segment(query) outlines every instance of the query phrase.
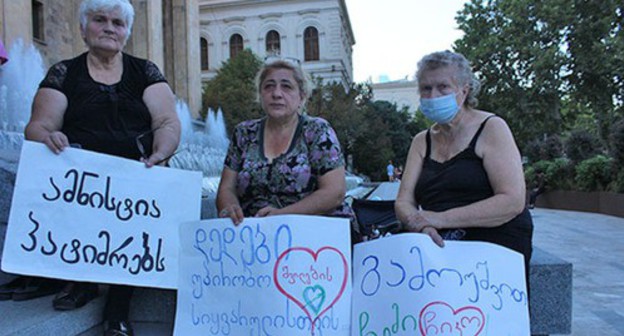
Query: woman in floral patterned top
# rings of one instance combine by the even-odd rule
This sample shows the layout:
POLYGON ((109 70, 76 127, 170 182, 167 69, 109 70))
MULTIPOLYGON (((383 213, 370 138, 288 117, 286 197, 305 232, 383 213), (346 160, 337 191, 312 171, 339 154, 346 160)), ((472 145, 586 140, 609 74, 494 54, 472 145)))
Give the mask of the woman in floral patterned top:
POLYGON ((346 188, 344 161, 340 145, 335 132, 327 121, 320 118, 303 115, 302 110, 311 90, 307 77, 299 65, 289 61, 281 59, 264 65, 257 77, 259 99, 266 116, 260 119, 246 121, 237 125, 231 141, 221 178, 216 202, 220 217, 229 217, 238 225, 246 215, 260 217, 282 214, 304 214, 352 217, 352 211, 344 202, 346 188))

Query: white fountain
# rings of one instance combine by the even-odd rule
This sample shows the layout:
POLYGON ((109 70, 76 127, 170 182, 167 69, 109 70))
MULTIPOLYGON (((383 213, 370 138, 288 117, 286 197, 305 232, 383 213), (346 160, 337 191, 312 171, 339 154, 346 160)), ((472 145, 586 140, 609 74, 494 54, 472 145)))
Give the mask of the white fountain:
POLYGON ((193 121, 187 105, 182 100, 176 103, 178 116, 181 122, 182 128, 181 142, 176 154, 171 159, 168 164, 172 167, 189 170, 201 171, 203 175, 203 187, 202 193, 204 197, 215 194, 217 189, 224 161, 229 143, 227 136, 222 112, 220 109, 216 112, 209 109, 203 124, 199 121, 193 121))
MULTIPOLYGON (((4 244, 4 240, 15 180, 20 151, 23 141, 23 132, 30 115, 31 104, 38 85, 44 75, 43 63, 40 54, 34 46, 25 46, 22 40, 17 40, 10 46, 8 54, 9 61, 0 67, 0 196, 0 245, 1 249, 4 244)), ((6 283, 14 277, 0 271, 0 283, 6 283)))
POLYGON ((9 61, 0 68, 0 149, 4 152, 19 152, 23 139, 23 132, 29 118, 32 101, 37 89, 38 85, 45 75, 45 71, 40 53, 33 45, 26 46, 21 39, 14 41, 9 50, 9 61))

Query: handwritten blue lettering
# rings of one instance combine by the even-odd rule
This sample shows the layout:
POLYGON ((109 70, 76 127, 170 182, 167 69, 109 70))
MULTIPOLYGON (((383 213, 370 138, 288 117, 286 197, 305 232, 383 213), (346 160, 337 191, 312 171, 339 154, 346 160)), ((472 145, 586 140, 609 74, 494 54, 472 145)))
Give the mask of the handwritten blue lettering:
POLYGON ((257 224, 253 226, 246 225, 242 227, 238 235, 232 227, 222 228, 214 228, 207 231, 204 229, 200 228, 195 231, 193 247, 203 255, 205 265, 219 265, 220 267, 233 266, 243 266, 243 271, 247 271, 251 266, 257 264, 261 265, 270 263, 277 256, 287 249, 291 247, 292 241, 292 235, 287 225, 283 225, 278 229, 273 238, 276 243, 273 252, 267 244, 267 234, 262 230, 261 225, 257 224), (277 242, 286 242, 282 248, 277 242))
POLYGON ((416 292, 428 288, 435 288, 441 284, 457 286, 457 288, 465 288, 468 292, 468 299, 474 303, 484 300, 483 294, 488 293, 488 300, 494 310, 502 310, 506 300, 515 303, 528 304, 528 298, 525 290, 514 287, 504 282, 495 284, 491 282, 489 269, 486 261, 477 262, 472 271, 466 272, 453 268, 447 267, 436 269, 427 267, 424 260, 422 251, 416 246, 409 248, 409 254, 413 256, 408 268, 396 260, 382 261, 375 255, 369 255, 362 258, 363 275, 358 286, 362 294, 366 296, 374 296, 383 286, 392 287, 403 287, 407 290, 416 292))
MULTIPOLYGON (((309 317, 299 314, 293 313, 290 303, 286 301, 284 314, 262 315, 255 315, 249 312, 243 311, 242 302, 238 301, 237 306, 232 308, 229 312, 221 310, 215 310, 205 311, 201 309, 208 307, 191 303, 191 319, 192 325, 200 328, 203 334, 208 333, 212 335, 241 335, 241 333, 248 335, 280 335, 287 334, 288 330, 302 330, 311 331, 314 324, 315 335, 322 336, 327 329, 328 332, 338 330, 340 323, 340 319, 334 315, 333 307, 328 312, 328 314, 316 320, 312 323, 309 317)), ((300 311, 297 306, 294 311, 300 311)))

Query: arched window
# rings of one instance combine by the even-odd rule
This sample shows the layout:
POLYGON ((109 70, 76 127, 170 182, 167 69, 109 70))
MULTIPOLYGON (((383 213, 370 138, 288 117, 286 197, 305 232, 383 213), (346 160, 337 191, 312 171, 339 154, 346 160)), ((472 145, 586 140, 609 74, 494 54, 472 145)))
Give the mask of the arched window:
POLYGON ((312 61, 319 60, 319 37, 318 30, 314 27, 307 27, 304 31, 304 61, 312 61))
POLYGON ((201 67, 201 71, 205 71, 209 70, 209 62, 208 45, 208 41, 204 38, 200 38, 200 49, 201 67))
POLYGON ((230 58, 234 58, 238 53, 242 51, 244 46, 243 43, 243 39, 241 35, 239 34, 233 34, 230 38, 229 42, 230 46, 230 58))
POLYGON ((272 30, 267 33, 265 43, 266 41, 266 53, 269 55, 279 55, 280 53, 281 48, 280 43, 280 36, 278 32, 274 30, 272 30))

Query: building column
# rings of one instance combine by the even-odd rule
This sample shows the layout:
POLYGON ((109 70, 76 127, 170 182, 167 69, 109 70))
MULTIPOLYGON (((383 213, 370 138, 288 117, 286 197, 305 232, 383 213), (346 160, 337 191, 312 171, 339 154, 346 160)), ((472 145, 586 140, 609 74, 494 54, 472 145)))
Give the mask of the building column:
POLYGON ((128 52, 135 56, 148 59, 153 62, 164 72, 164 63, 163 20, 162 0, 134 0, 133 5, 135 12, 134 22, 132 30, 132 35, 125 49, 128 52))
POLYGON ((2 0, 0 3, 2 11, 2 36, 4 45, 8 49, 16 39, 22 39, 26 43, 30 44, 32 40, 32 2, 29 0, 2 0))
POLYGON ((194 119, 198 117, 201 106, 201 81, 199 27, 199 6, 197 0, 162 0, 163 4, 164 50, 165 65, 164 72, 177 97, 186 101, 194 119))

